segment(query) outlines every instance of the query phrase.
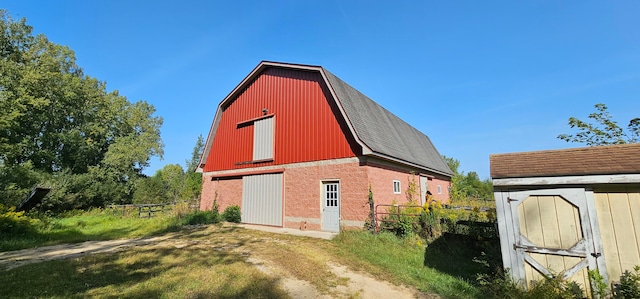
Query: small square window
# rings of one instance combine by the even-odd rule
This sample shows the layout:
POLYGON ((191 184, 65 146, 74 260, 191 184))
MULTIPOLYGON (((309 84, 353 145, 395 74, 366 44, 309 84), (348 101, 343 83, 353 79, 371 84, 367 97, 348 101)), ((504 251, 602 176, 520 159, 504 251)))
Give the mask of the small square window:
POLYGON ((393 188, 394 194, 400 194, 401 192, 401 188, 400 181, 398 180, 394 180, 393 183, 393 188))

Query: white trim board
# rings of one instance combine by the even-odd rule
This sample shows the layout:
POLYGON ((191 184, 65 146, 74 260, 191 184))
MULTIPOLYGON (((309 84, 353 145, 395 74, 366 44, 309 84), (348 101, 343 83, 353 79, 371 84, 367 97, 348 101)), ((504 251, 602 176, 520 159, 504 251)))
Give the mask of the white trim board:
POLYGON ((640 183, 640 174, 618 174, 614 175, 599 175, 577 176, 540 177, 515 178, 493 179, 493 186, 523 186, 546 185, 571 185, 594 184, 604 184, 627 183, 640 183))

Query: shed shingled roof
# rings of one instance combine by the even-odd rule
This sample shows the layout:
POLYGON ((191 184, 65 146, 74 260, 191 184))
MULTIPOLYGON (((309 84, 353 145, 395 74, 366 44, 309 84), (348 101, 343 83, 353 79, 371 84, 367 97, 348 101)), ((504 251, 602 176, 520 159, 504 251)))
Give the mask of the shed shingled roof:
POLYGON ((337 99, 336 100, 344 112, 344 117, 355 134, 356 139, 371 151, 372 155, 390 159, 416 166, 435 173, 451 177, 453 173, 428 137, 345 82, 322 67, 318 66, 263 61, 219 104, 201 159, 201 163, 207 159, 222 111, 221 107, 229 101, 233 100, 237 93, 261 74, 268 67, 280 67, 310 71, 317 71, 323 74, 327 84, 337 99))
POLYGON ((569 176, 592 175, 625 174, 640 174, 640 144, 624 144, 620 145, 601 146, 555 150, 501 154, 490 155, 490 171, 492 179, 511 178, 569 176))

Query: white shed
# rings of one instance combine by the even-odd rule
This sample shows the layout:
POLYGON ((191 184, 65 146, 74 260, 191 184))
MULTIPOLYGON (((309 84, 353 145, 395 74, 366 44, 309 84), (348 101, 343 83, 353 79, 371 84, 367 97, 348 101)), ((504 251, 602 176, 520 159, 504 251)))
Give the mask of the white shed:
POLYGON ((503 263, 505 268, 509 268, 514 280, 529 283, 545 276, 559 276, 580 283, 585 290, 589 290, 588 270, 598 270, 608 283, 615 283, 623 272, 640 264, 640 144, 617 145, 518 153, 498 154, 490 156, 491 176, 493 180, 503 263))

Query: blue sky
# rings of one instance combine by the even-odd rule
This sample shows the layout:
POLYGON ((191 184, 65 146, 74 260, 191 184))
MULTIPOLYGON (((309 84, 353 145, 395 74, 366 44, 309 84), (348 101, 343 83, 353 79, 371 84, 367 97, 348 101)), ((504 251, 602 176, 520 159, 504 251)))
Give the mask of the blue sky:
POLYGON ((0 1, 0 8, 7 9, 15 19, 25 17, 36 33, 42 33, 55 43, 66 45, 75 51, 78 65, 89 75, 106 82, 108 90, 118 90, 131 101, 145 100, 154 105, 163 118, 162 137, 165 144, 164 161, 154 159, 145 172, 149 174, 169 163, 183 164, 189 157, 198 135, 207 135, 218 103, 262 60, 321 65, 430 137, 440 153, 460 160, 463 172, 475 171, 483 178, 489 178, 489 154, 578 147, 555 138, 559 133, 572 133, 566 122, 571 115, 586 120, 595 103, 605 103, 616 120, 624 127, 631 118, 640 117, 640 17, 640 1, 337 1, 118 1, 0 1))

